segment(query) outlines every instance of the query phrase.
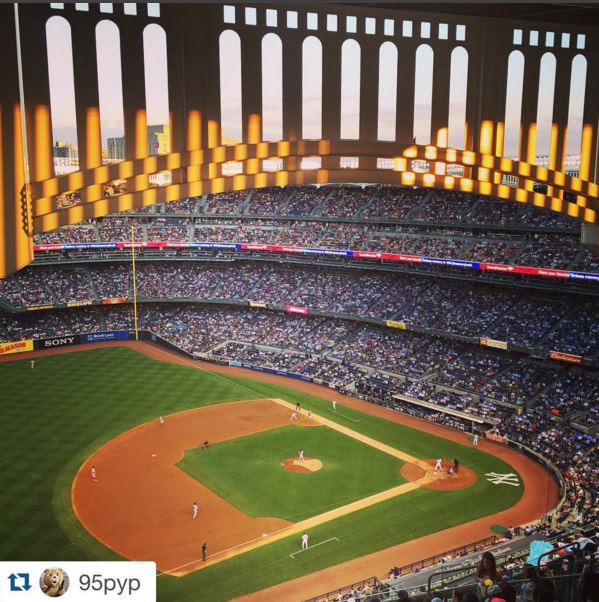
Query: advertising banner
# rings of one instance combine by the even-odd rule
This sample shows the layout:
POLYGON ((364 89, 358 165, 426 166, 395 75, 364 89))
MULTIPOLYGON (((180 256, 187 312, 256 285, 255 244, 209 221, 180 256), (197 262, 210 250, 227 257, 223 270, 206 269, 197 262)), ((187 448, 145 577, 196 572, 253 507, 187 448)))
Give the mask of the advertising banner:
POLYGON ((80 307, 92 305, 92 300, 82 300, 78 301, 74 301, 68 302, 66 304, 67 307, 80 307))
POLYGON ((308 315, 309 311, 307 307, 302 307, 291 305, 285 305, 285 311, 289 313, 299 314, 304 315, 308 315))
POLYGON ((582 361, 582 356, 562 352, 554 351, 550 351, 549 356, 551 359, 573 363, 580 364, 582 361))
POLYGON ((404 330, 408 327, 407 326, 405 322, 391 320, 387 320, 386 323, 387 326, 392 328, 396 328, 404 330))
POLYGON ((259 301, 249 300, 248 302, 250 307, 261 308, 265 308, 267 307, 267 303, 264 301, 259 301))
POLYGON ((122 298, 105 298, 101 300, 102 305, 119 304, 123 304, 128 302, 127 298, 120 297, 122 298))
POLYGON ((49 309, 51 309, 55 306, 52 304, 46 304, 42 305, 37 305, 29 306, 25 309, 28 311, 35 311, 49 309))
POLYGON ((490 440, 501 443, 505 443, 505 438, 502 436, 492 432, 485 432, 485 437, 490 440))
POLYGON ((480 343, 481 345, 500 349, 507 350, 508 346, 507 342, 492 339, 486 338, 480 338, 480 343))
POLYGON ((33 340, 31 339, 27 339, 19 341, 13 342, 0 343, 0 355, 5 355, 24 352, 31 351, 34 349, 33 340))
POLYGON ((79 344, 81 341, 80 335, 70 335, 68 336, 59 336, 50 338, 38 339, 34 340, 34 348, 38 350, 62 347, 79 344))
POLYGON ((90 343, 108 341, 125 340, 129 340, 129 331, 106 331, 100 332, 90 333, 82 335, 81 342, 86 343, 90 343))

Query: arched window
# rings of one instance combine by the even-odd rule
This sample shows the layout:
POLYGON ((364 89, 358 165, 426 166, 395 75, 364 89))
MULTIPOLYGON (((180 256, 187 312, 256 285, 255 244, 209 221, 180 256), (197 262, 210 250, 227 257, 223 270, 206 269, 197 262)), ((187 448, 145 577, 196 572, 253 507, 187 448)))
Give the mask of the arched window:
POLYGON ((467 85, 468 71, 468 53, 464 47, 456 47, 452 52, 451 59, 449 101, 448 136, 448 147, 463 149, 465 145, 467 85))
POLYGON ((506 91, 505 113, 504 146, 503 155, 507 157, 518 157, 521 132, 521 119, 524 69, 524 55, 519 50, 513 50, 508 58, 508 67, 506 91))
POLYGON ((166 33, 160 25, 150 24, 143 31, 145 88, 148 134, 149 154, 167 154, 171 151, 170 138, 167 51, 166 33))
POLYGON ((60 148, 55 150, 54 165, 56 175, 78 170, 78 147, 75 96, 71 31, 70 23, 64 18, 59 16, 53 16, 46 23, 46 38, 48 58, 48 69, 52 126, 52 134, 55 146, 60 148))
POLYGON ((541 57, 539 80, 536 125, 536 157, 545 156, 549 156, 550 150, 551 132, 553 120, 554 97, 556 72, 556 58, 552 53, 548 52, 541 57))
POLYGON ((414 101, 414 117, 413 134, 418 144, 429 144, 431 140, 432 91, 433 87, 433 72, 434 54, 432 48, 425 44, 421 44, 416 51, 415 74, 414 101))
POLYGON ((223 144, 234 144, 242 140, 242 91, 241 68, 241 45, 239 35, 230 29, 221 33, 219 40, 221 112, 221 123, 223 144))
POLYGON ((322 45, 319 39, 314 36, 309 36, 303 41, 302 50, 302 138, 307 139, 320 139, 322 135, 322 45))
POLYGON ((263 37, 262 42, 262 106, 263 140, 282 140, 283 122, 282 68, 282 45, 280 37, 272 32, 263 37))
POLYGON ((111 21, 103 20, 96 25, 96 47, 98 71, 98 85, 102 142, 103 147, 108 149, 108 159, 103 158, 103 162, 107 161, 112 162, 125 159, 125 145, 121 61, 120 36, 118 27, 111 21))
POLYGON ((569 103, 567 133, 567 154, 579 155, 581 151, 582 130, 587 72, 587 60, 583 55, 579 54, 572 59, 569 103))
POLYGON ((395 141, 396 121, 397 93, 398 51, 396 45, 390 42, 385 42, 380 46, 379 55, 379 78, 378 101, 378 121, 377 136, 378 140, 395 141))
POLYGON ((341 65, 341 117, 340 137, 346 139, 359 139, 360 117, 360 60, 361 54, 360 45, 354 39, 349 39, 344 42, 342 46, 341 65))

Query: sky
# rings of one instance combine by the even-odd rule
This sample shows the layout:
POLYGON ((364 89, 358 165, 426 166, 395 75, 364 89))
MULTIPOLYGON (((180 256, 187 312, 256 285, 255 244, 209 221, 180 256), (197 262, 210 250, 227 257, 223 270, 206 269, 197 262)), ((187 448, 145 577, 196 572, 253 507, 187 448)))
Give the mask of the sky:
MULTIPOLYGON (((54 139, 76 144, 75 108, 70 27, 64 18, 55 15, 46 26, 54 139)), ((102 140, 105 148, 107 138, 124 135, 122 104, 122 85, 119 31, 115 23, 105 20, 97 24, 96 35, 102 140)), ((148 124, 168 123, 168 79, 166 55, 166 37, 159 25, 151 24, 144 30, 145 82, 148 124)), ((241 138, 241 67, 240 44, 237 33, 223 32, 220 40, 221 100, 223 136, 237 140, 241 138)), ((282 133, 282 39, 272 32, 264 37, 262 49, 263 73, 263 136, 265 140, 280 140, 282 133)), ((379 55, 379 106, 367 109, 377 111, 378 139, 390 140, 394 139, 398 86, 402 85, 401 66, 403 62, 401 45, 385 41, 379 55)), ((306 36, 302 47, 303 117, 303 137, 321 138, 322 47, 316 36, 306 36)), ((359 93, 360 45, 348 37, 342 48, 341 138, 357 138, 359 131, 359 93)), ((418 143, 430 142, 431 92, 435 74, 433 49, 423 43, 416 52, 414 135, 418 143)), ((463 145, 468 53, 462 48, 451 57, 449 143, 459 148, 463 145)), ((520 105, 522 92, 523 57, 517 50, 509 59, 504 156, 515 156, 518 150, 520 105)), ((554 92, 555 60, 548 56, 541 60, 541 85, 538 96, 537 155, 547 155, 554 92)), ((572 64, 568 153, 577 153, 580 147, 580 133, 587 63, 579 56, 572 64)))

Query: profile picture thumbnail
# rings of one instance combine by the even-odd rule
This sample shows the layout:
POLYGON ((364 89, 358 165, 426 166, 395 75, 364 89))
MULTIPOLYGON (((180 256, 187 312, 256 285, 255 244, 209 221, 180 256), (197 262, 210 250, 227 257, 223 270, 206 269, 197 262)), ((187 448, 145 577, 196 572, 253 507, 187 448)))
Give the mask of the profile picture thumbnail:
POLYGON ((49 597, 57 598, 63 596, 67 591, 69 587, 69 578, 67 574, 63 569, 57 568, 47 568, 42 574, 39 581, 40 587, 43 593, 49 597))

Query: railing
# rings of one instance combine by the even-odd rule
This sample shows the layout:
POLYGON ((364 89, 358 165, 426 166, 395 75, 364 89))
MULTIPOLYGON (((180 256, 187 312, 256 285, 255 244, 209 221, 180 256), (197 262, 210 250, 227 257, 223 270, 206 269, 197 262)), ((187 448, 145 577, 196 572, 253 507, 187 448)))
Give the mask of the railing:
POLYGON ((342 596, 356 590, 362 591, 369 588, 376 588, 382 585, 380 580, 376 577, 371 577, 360 581, 347 585, 310 599, 303 601, 306 602, 333 602, 338 596, 342 596))

